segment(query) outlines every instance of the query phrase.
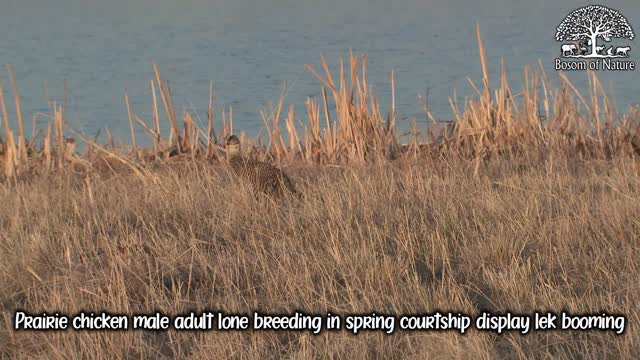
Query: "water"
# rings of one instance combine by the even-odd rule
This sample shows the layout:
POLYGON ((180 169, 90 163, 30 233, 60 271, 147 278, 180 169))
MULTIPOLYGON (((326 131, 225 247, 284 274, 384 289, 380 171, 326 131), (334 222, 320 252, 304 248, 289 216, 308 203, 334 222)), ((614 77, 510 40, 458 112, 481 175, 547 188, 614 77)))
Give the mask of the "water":
MULTIPOLYGON (((233 108, 235 127, 255 136, 263 126, 258 110, 270 101, 277 102, 283 79, 288 83, 287 103, 294 103, 297 115, 303 115, 306 96, 320 97, 321 84, 303 66, 309 64, 320 70, 320 53, 324 53, 336 76, 339 56, 348 57, 349 49, 367 53, 369 80, 378 94, 384 111, 390 108, 390 71, 395 67, 397 112, 403 127, 413 116, 425 121, 417 95, 429 90, 429 105, 437 118, 452 119, 448 98, 456 91, 458 98, 474 94, 466 78, 481 84, 482 75, 475 34, 475 23, 480 23, 493 84, 499 80, 500 58, 504 57, 511 86, 517 90, 521 85, 522 69, 527 63, 536 66, 540 60, 549 76, 554 80, 553 59, 559 55, 560 44, 554 40, 555 28, 570 11, 587 3, 579 0, 453 0, 445 1, 409 0, 267 0, 259 1, 237 0, 108 0, 0 0, 0 64, 11 63, 20 88, 28 130, 33 113, 47 112, 47 99, 63 101, 63 81, 68 80, 68 112, 70 125, 90 134, 106 126, 116 134, 128 138, 128 123, 124 100, 126 88, 134 112, 150 121, 152 105, 149 81, 152 77, 152 61, 159 65, 164 79, 170 80, 177 110, 191 109, 204 120, 206 116, 209 81, 213 79, 217 121, 221 105, 233 108)), ((633 72, 598 72, 606 87, 613 85, 618 108, 621 112, 640 100, 640 69, 633 72)), ((606 5, 621 12, 640 34, 640 1, 610 0, 606 5)), ((586 95, 587 83, 585 72, 575 72, 568 75, 586 95)), ((640 49, 633 40, 631 58, 640 63, 640 49)), ((0 72, 6 95, 10 87, 5 70, 0 72)), ((143 129, 137 128, 138 139, 145 137, 143 129)), ((47 119, 38 119, 38 125, 46 124, 47 119)), ((166 132, 169 127, 164 120, 161 124, 166 132)))

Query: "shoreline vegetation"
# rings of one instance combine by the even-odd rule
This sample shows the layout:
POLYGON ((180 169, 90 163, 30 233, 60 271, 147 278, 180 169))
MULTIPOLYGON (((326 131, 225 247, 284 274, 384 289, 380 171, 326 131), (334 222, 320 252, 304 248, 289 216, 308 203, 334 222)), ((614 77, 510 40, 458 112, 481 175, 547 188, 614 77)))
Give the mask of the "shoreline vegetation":
POLYGON ((190 113, 176 114, 169 84, 154 64, 155 78, 150 81, 155 112, 150 120, 136 115, 125 96, 131 133, 130 146, 118 145, 108 132, 106 144, 66 127, 64 107, 51 103, 50 125, 30 139, 25 137, 16 80, 11 76, 18 128, 10 129, 4 91, 0 88, 0 111, 3 127, 0 198, 0 357, 105 358, 484 358, 632 358, 640 352, 640 245, 640 108, 619 115, 593 72, 587 95, 580 94, 561 72, 562 87, 551 89, 545 73, 525 68, 523 90, 509 88, 503 64, 500 84, 490 84, 479 28, 477 32, 483 79, 476 96, 461 103, 450 100, 455 122, 443 124, 431 118, 426 98, 421 99, 432 126, 418 130, 415 121, 407 143, 399 143, 394 96, 388 114, 383 113, 367 82, 366 56, 351 55, 334 75, 322 57, 322 69, 307 68, 323 84, 320 100, 308 98, 303 114, 284 104, 284 88, 279 103, 261 112, 268 137, 266 142, 246 138, 234 128, 233 113, 214 109, 212 96, 206 125, 198 123, 190 113), (16 309, 33 314, 96 312, 175 315, 208 310, 234 314, 270 313, 275 314, 431 314, 439 311, 470 315, 544 312, 625 316, 624 334, 604 330, 506 332, 499 334, 471 328, 462 335, 455 331, 364 331, 354 336, 346 330, 311 333, 307 331, 17 331, 12 328, 16 309), (284 167, 304 196, 302 200, 276 199, 252 193, 246 183, 236 183, 224 161, 224 138, 235 132, 249 155, 284 167), (153 148, 138 146, 133 126, 142 126, 152 139, 153 148), (169 137, 159 134, 161 120, 172 125, 169 137), (82 153, 77 152, 78 143, 87 144, 82 153))
MULTIPOLYGON (((385 115, 367 82, 366 56, 350 54, 347 65, 340 59, 340 72, 336 81, 322 55, 322 70, 306 67, 322 84, 322 99, 307 98, 304 114, 294 113, 293 103, 286 107, 284 103, 285 83, 278 103, 260 111, 268 141, 247 139, 242 132, 238 134, 243 146, 256 156, 281 163, 300 161, 307 164, 341 164, 353 162, 372 162, 402 158, 423 158, 456 157, 473 160, 478 169, 481 162, 494 157, 567 155, 581 158, 610 159, 617 156, 640 155, 640 108, 634 106, 625 114, 618 114, 594 72, 589 73, 590 84, 588 97, 583 96, 561 72, 561 89, 550 89, 546 73, 524 68, 524 89, 515 93, 508 85, 503 62, 500 84, 494 88, 489 84, 487 67, 479 28, 477 34, 483 74, 482 85, 478 86, 468 79, 478 95, 461 103, 456 99, 449 99, 455 121, 442 123, 432 117, 425 97, 420 96, 426 118, 432 123, 426 129, 419 129, 414 118, 406 144, 399 144, 395 103, 395 77, 391 72, 392 98, 391 108, 385 115)), ((233 113, 222 108, 219 126, 215 127, 212 82, 210 90, 207 124, 198 123, 189 111, 179 114, 175 110, 169 82, 162 79, 158 66, 153 64, 155 78, 150 80, 153 99, 153 119, 144 119, 134 113, 125 94, 125 102, 130 130, 130 146, 118 145, 107 128, 107 143, 98 144, 95 137, 81 134, 65 125, 65 108, 61 104, 50 103, 49 127, 34 132, 30 139, 26 138, 18 88, 10 67, 7 68, 14 93, 18 132, 10 127, 4 91, 0 85, 0 107, 5 139, 1 141, 2 168, 5 179, 23 175, 56 173, 66 166, 84 173, 91 171, 96 163, 116 161, 136 169, 154 160, 163 161, 171 157, 224 159, 224 138, 234 132, 233 113), (153 148, 138 147, 134 127, 142 127, 150 138, 153 148), (170 126, 170 135, 164 138, 159 129, 164 117, 170 126), (75 153, 78 140, 86 144, 86 153, 75 153)))

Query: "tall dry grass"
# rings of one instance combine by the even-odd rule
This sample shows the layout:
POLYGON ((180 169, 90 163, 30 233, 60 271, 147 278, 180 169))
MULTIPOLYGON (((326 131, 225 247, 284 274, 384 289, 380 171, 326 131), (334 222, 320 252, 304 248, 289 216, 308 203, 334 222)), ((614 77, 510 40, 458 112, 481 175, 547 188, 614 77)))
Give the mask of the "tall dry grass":
POLYGON ((376 165, 288 169, 306 195, 304 202, 280 202, 252 195, 243 186, 233 183, 225 168, 198 161, 161 166, 153 171, 156 181, 145 181, 131 173, 102 178, 58 177, 51 181, 41 178, 0 192, 2 232, 0 236, 1 354, 7 357, 123 358, 134 357, 250 358, 312 358, 321 357, 390 358, 507 358, 630 358, 640 350, 638 235, 640 227, 640 170, 635 160, 578 163, 551 159, 540 163, 493 161, 477 177, 464 162, 399 161, 391 165, 376 165), (273 312, 292 313, 296 310, 319 313, 425 313, 440 310, 478 314, 482 309, 494 312, 570 311, 574 313, 622 313, 628 317, 627 331, 622 337, 609 332, 543 332, 494 334, 472 330, 462 336, 454 332, 397 332, 391 336, 376 332, 358 334, 328 332, 315 336, 307 332, 87 332, 15 332, 10 329, 15 308, 38 312, 108 311, 118 313, 163 312, 171 315, 205 308, 230 313, 273 312))

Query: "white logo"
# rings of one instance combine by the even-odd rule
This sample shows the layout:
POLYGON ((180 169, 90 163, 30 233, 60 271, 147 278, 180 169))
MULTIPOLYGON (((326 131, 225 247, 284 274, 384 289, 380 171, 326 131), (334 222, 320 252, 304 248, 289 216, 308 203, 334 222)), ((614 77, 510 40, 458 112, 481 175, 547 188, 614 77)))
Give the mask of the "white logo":
POLYGON ((558 26, 555 36, 556 40, 564 42, 560 48, 562 57, 555 59, 556 70, 635 70, 635 62, 628 59, 632 48, 626 44, 614 44, 612 39, 624 39, 633 40, 635 36, 633 29, 628 21, 620 12, 601 5, 588 5, 580 8, 570 13, 558 26), (572 58, 578 60, 568 61, 560 58, 572 58))

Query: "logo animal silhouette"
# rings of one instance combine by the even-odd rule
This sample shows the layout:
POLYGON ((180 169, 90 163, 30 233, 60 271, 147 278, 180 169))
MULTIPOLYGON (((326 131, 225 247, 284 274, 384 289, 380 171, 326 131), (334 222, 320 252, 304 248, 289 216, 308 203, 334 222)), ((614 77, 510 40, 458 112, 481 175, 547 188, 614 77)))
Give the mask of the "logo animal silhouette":
POLYGON ((629 57, 628 52, 630 51, 630 47, 628 46, 624 47, 620 47, 616 48, 616 55, 620 55, 622 56, 629 57))
POLYGON ((563 44, 561 48, 562 50, 562 56, 573 56, 575 51, 578 50, 577 46, 574 44, 563 44))

